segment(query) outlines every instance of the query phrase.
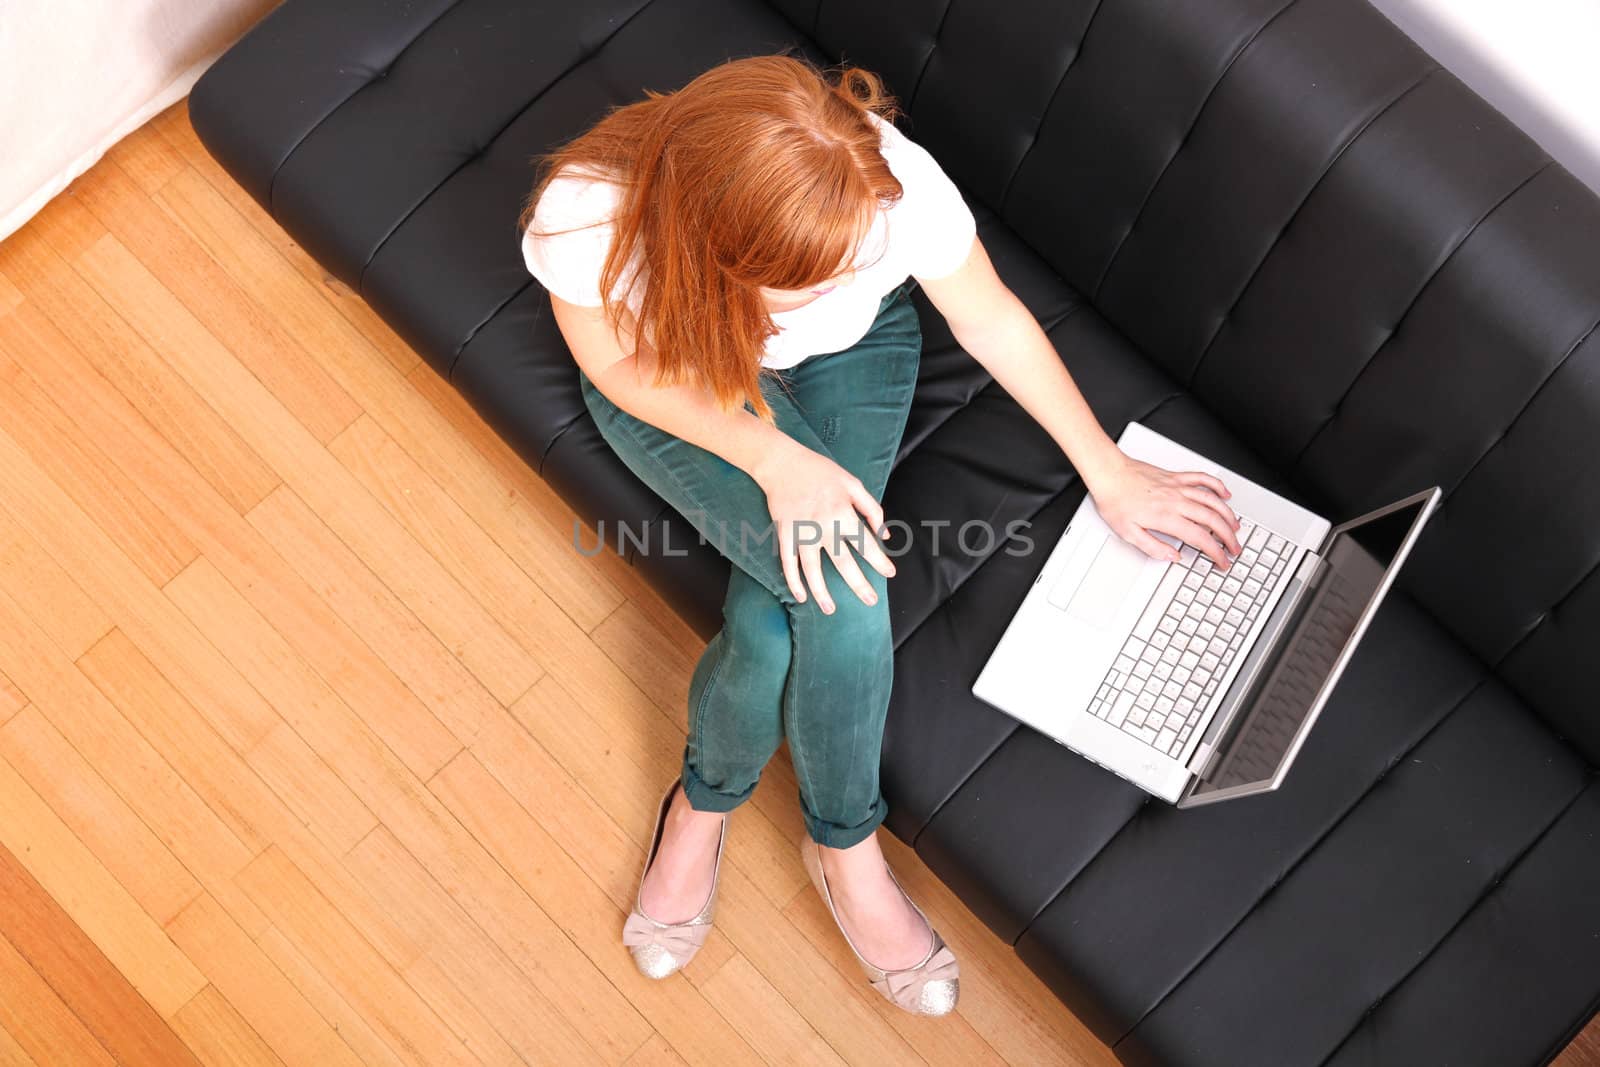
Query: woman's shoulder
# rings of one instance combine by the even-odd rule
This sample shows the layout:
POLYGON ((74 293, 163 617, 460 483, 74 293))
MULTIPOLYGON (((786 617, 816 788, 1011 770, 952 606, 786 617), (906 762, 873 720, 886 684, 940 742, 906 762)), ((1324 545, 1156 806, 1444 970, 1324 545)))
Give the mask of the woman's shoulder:
POLYGON ((522 238, 522 252, 527 269, 547 290, 569 302, 585 306, 600 306, 599 277, 613 240, 615 215, 621 188, 599 173, 568 166, 558 170, 544 187, 522 238))
POLYGON ((919 278, 939 278, 958 268, 967 257, 976 233, 976 220, 953 179, 931 153, 892 124, 874 115, 882 129, 882 154, 903 188, 903 195, 888 212, 898 222, 893 228, 901 240, 913 245, 911 274, 919 278))
POLYGON ((620 197, 620 188, 614 181, 598 172, 569 164, 560 168, 546 184, 537 203, 531 221, 530 229, 551 229, 603 224, 613 220, 620 197))

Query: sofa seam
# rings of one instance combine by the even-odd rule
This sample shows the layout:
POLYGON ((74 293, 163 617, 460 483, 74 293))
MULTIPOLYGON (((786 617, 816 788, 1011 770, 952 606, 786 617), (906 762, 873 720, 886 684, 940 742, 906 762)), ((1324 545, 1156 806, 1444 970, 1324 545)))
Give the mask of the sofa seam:
POLYGON ((1573 355, 1587 343, 1600 327, 1600 317, 1579 336, 1542 379, 1492 442, 1474 461, 1445 495, 1450 496, 1458 492, 1488 456, 1502 445, 1529 409, 1538 399, 1550 383, 1560 372, 1573 355))
POLYGON ((1311 435, 1285 469, 1286 476, 1293 480, 1310 449, 1337 417, 1342 406, 1368 371, 1397 335, 1423 297, 1438 278, 1484 223, 1500 211, 1503 206, 1554 164, 1554 160, 1547 157, 1545 161, 1503 195, 1480 216, 1445 253, 1418 288, 1385 337, 1364 361, 1341 394, 1330 407, 1329 414, 1311 435))
MULTIPOLYGON (((955 5, 955 0, 947 0, 931 38, 931 44, 911 88, 911 93, 906 102, 906 110, 915 108, 915 101, 923 80, 940 45, 940 39, 951 10, 955 5)), ((818 13, 820 16, 820 0, 819 1, 818 13)), ((814 32, 811 37, 815 40, 814 32)))
POLYGON ((396 220, 382 236, 363 262, 356 286, 358 292, 365 293, 365 278, 369 268, 393 236, 442 189, 467 168, 484 157, 505 133, 552 89, 563 82, 571 73, 591 61, 629 24, 643 12, 654 5, 655 0, 647 0, 590 50, 582 54, 528 99, 503 123, 495 130, 478 150, 470 154, 449 171, 396 220))
POLYGON ((1493 669, 1498 673, 1500 669, 1522 645, 1540 629, 1550 616, 1554 615, 1600 571, 1600 558, 1597 558, 1579 579, 1533 622, 1492 664, 1493 669))
POLYGON ((1064 67, 1043 108, 1027 145, 1007 179, 998 199, 998 212, 1003 214, 1012 187, 1038 142, 1053 107, 1068 77, 1086 50, 1088 40, 1098 17, 1104 7, 1104 0, 1097 0, 1086 22, 1072 55, 1064 67))
POLYGON ((1390 998, 1417 974, 1451 939, 1455 934, 1489 899, 1587 793, 1594 783, 1592 774, 1586 766, 1582 771, 1578 788, 1560 806, 1548 822, 1534 833, 1509 861, 1483 888, 1468 906, 1421 957, 1381 993, 1365 1011, 1354 1020, 1347 1031, 1318 1063, 1318 1067, 1326 1067, 1339 1052, 1364 1025, 1382 1003, 1390 998))
POLYGON ((1480 677, 1411 744, 1397 754, 1367 786, 1282 872, 1277 879, 1257 896, 1250 905, 1195 961, 1171 982, 1168 986, 1110 1045, 1116 1047, 1129 1037, 1210 959, 1259 908, 1264 899, 1287 881, 1346 821, 1362 804, 1382 780, 1411 753, 1427 742, 1444 724, 1452 719, 1492 679, 1499 680, 1483 661, 1473 657, 1480 669, 1480 677))
POLYGON ((1376 111, 1341 145, 1321 171, 1280 228, 1219 320, 1188 374, 1185 385, 1192 389, 1201 367, 1227 325, 1288 232, 1349 150, 1383 117, 1443 69, 1435 63, 1376 111))
POLYGON ((294 144, 284 153, 268 179, 267 202, 269 212, 276 220, 275 193, 278 176, 304 144, 334 115, 358 95, 383 78, 385 74, 404 58, 407 53, 443 19, 456 9, 463 0, 452 0, 449 4, 424 26, 392 56, 380 71, 369 76, 330 108, 296 139, 294 144))
POLYGON ((1098 308, 1102 289, 1125 245, 1135 231, 1150 202, 1170 171, 1171 167, 1188 144, 1217 91, 1226 80, 1235 65, 1254 45, 1257 40, 1283 15, 1298 4, 1300 0, 1288 0, 1260 24, 1229 58, 1196 110, 1186 130, 1161 170, 1150 185, 1128 224, 1127 229, 1100 272, 1090 299, 1098 308))

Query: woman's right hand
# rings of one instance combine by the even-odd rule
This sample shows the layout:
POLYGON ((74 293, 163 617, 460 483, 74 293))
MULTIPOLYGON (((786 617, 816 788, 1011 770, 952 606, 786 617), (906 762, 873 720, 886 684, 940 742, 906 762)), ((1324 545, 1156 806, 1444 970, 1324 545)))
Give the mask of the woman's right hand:
POLYGON ((822 555, 826 552, 846 584, 869 606, 878 599, 850 550, 853 546, 882 576, 891 577, 896 572, 874 532, 883 527, 883 510, 858 478, 829 458, 791 440, 790 446, 767 456, 751 473, 765 493, 776 536, 785 580, 798 602, 806 602, 808 585, 825 615, 836 610, 823 578, 822 555))

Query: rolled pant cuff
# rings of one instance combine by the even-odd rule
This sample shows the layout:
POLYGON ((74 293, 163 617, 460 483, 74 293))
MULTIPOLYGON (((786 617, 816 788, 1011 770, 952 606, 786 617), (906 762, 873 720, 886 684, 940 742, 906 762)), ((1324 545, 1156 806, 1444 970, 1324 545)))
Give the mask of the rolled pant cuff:
POLYGON ((749 799, 755 788, 754 784, 739 793, 730 793, 716 790, 705 782, 686 761, 683 766, 681 776, 684 791, 692 809, 698 811, 723 813, 731 811, 749 799))
POLYGON ((818 845, 838 849, 845 849, 860 843, 873 834, 886 818, 888 807, 886 802, 880 795, 871 814, 866 820, 852 826, 843 826, 815 818, 805 807, 803 801, 801 806, 803 820, 808 834, 818 845))

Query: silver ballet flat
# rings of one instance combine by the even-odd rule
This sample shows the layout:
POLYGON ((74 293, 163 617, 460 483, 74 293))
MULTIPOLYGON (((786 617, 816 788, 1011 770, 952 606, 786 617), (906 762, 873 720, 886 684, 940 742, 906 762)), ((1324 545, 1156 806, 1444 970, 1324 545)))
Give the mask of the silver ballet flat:
POLYGON ((680 782, 675 781, 668 789, 660 804, 653 839, 648 851, 633 909, 626 920, 623 931, 623 940, 641 974, 654 979, 666 978, 686 966, 703 945, 711 930, 724 847, 726 842, 728 818, 724 815, 718 846, 711 890, 702 909, 689 920, 679 923, 663 923, 649 917, 643 911, 641 901, 643 885, 660 843, 666 817, 680 782))
POLYGON ((928 953, 919 964, 899 970, 887 971, 872 964, 863 958, 844 929, 833 903, 821 865, 819 847, 808 835, 803 835, 800 841, 802 858, 809 877, 827 906, 832 917, 873 988, 895 1005, 913 1014, 942 1017, 955 1009, 959 994, 959 970, 956 958, 920 907, 906 894, 892 870, 885 866, 897 888, 927 926, 932 936, 932 944, 928 953))

